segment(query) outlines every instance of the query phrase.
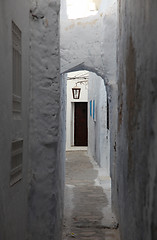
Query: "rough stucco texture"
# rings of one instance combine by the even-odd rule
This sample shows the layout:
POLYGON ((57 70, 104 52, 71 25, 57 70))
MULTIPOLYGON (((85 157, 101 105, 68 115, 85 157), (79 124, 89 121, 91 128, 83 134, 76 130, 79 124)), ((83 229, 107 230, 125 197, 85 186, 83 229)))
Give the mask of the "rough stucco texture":
POLYGON ((107 95, 106 88, 104 82, 102 78, 93 73, 89 73, 89 83, 88 87, 89 93, 88 100, 89 98, 89 102, 88 129, 89 127, 88 136, 88 151, 89 155, 93 157, 101 167, 103 167, 106 176, 110 176, 110 161, 109 157, 110 147, 110 142, 109 137, 110 133, 108 129, 107 128, 107 95), (90 101, 92 101, 95 100, 96 104, 95 112, 96 116, 95 122, 93 119, 93 112, 91 117, 90 115, 90 101))
POLYGON ((27 147, 28 143, 28 109, 29 89, 28 85, 29 81, 29 63, 28 65, 29 54, 29 1, 21 0, 17 0, 13 1, 9 0, 10 1, 0 1, 0 77, 0 149, 0 240, 18 240, 25 239, 27 226, 27 173, 28 151, 27 147), (22 110, 21 119, 14 119, 12 112, 12 39, 12 20, 19 27, 22 33, 22 110), (13 140, 19 139, 23 138, 23 149, 22 172, 22 180, 18 182, 14 185, 10 187, 11 154, 11 144, 13 140))
POLYGON ((60 134, 64 130, 59 128, 64 116, 60 116, 60 102, 62 101, 60 85, 60 71, 59 48, 59 1, 53 1, 45 0, 43 1, 32 1, 32 5, 30 14, 31 34, 31 42, 30 46, 31 50, 30 62, 31 68, 31 95, 30 118, 30 142, 31 174, 29 201, 29 221, 28 225, 29 229, 29 239, 36 240, 46 240, 50 239, 57 240, 61 239, 62 210, 63 196, 63 166, 61 158, 63 157, 64 144, 60 142, 60 134))
MULTIPOLYGON (((117 9, 117 4, 115 0, 110 1, 110 4, 107 3, 107 0, 103 0, 102 8, 100 10, 97 15, 79 19, 73 20, 68 20, 62 13, 61 18, 61 72, 67 72, 72 69, 76 70, 80 70, 85 69, 94 72, 111 84, 111 83, 115 81, 116 59, 116 31, 117 9)), ((64 11, 62 9, 61 13, 64 11)))
POLYGON ((122 236, 122 240, 130 240, 134 239, 139 240, 157 239, 157 219, 156 215, 157 209, 157 190, 156 186, 157 182, 157 127, 157 67, 157 47, 156 43, 157 35, 156 27, 157 17, 156 13, 157 5, 156 0, 143 2, 142 0, 137 1, 133 0, 128 1, 122 0, 119 3, 119 18, 118 35, 119 39, 118 44, 118 89, 119 93, 118 104, 118 123, 117 178, 118 182, 116 191, 118 199, 119 217, 122 236))

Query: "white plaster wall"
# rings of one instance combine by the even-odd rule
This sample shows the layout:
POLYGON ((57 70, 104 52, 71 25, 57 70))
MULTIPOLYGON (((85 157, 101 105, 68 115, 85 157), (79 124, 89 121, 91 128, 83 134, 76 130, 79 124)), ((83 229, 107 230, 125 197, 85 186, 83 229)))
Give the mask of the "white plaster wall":
POLYGON ((28 97, 29 77, 29 66, 28 62, 29 58, 29 1, 19 0, 12 1, 10 0, 6 1, 0 1, 0 73, 1 78, 0 81, 0 128, 0 240, 20 240, 26 238, 27 221, 27 194, 28 152, 27 145, 28 147, 28 103, 29 95, 28 97), (12 19, 22 31, 22 116, 21 120, 17 120, 13 119, 12 110, 12 27, 12 19), (14 186, 10 187, 11 152, 11 141, 19 138, 23 138, 23 176, 22 180, 15 184, 14 186))
POLYGON ((117 11, 117 3, 115 0, 111 0, 109 5, 107 0, 103 0, 99 11, 97 15, 84 18, 80 18, 75 20, 69 20, 61 16, 61 73, 66 72, 70 70, 79 70, 84 69, 92 71, 96 73, 101 76, 105 81, 110 83, 115 82, 116 77, 116 33, 117 11))
POLYGON ((112 181, 111 180, 112 186, 112 208, 115 214, 118 215, 118 211, 117 200, 116 195, 117 197, 117 172, 116 170, 118 162, 117 161, 117 134, 118 110, 118 87, 116 83, 110 86, 109 105, 110 123, 110 174, 112 181))
MULTIPOLYGON (((88 110, 89 114, 88 122, 89 128, 88 137, 89 141, 88 150, 89 155, 93 157, 104 170, 106 176, 110 176, 110 157, 109 159, 110 153, 110 132, 107 128, 107 95, 106 88, 104 82, 104 80, 100 77, 93 73, 90 73, 89 78, 89 91, 88 100, 89 106, 88 110), (90 115, 90 101, 96 100, 96 121, 93 120, 93 113, 91 117, 90 115)), ((93 106, 93 101, 92 103, 92 108, 93 106)))
POLYGON ((66 0, 61 0, 60 3, 61 4, 60 11, 60 18, 65 19, 67 19, 68 18, 67 13, 67 7, 66 0))
POLYGON ((64 75, 61 75, 60 78, 61 78, 60 91, 60 120, 59 125, 60 123, 59 142, 60 146, 59 150, 60 154, 60 163, 56 166, 58 166, 58 176, 56 176, 56 181, 58 181, 57 188, 57 192, 59 193, 58 200, 58 207, 57 211, 59 223, 58 224, 59 227, 58 228, 60 232, 58 237, 62 239, 62 235, 63 219, 64 198, 65 177, 65 172, 66 146, 66 119, 67 95, 67 84, 66 79, 64 75))
POLYGON ((63 122, 65 113, 62 105, 65 93, 63 91, 63 81, 60 76, 59 42, 59 12, 60 4, 59 0, 39 0, 37 1, 32 1, 30 18, 31 36, 30 49, 31 53, 30 58, 31 87, 30 118, 30 148, 31 170, 29 194, 29 220, 28 224, 29 234, 28 240, 45 240, 52 239, 57 240, 61 239, 62 230, 63 192, 63 187, 64 183, 63 179, 64 175, 63 167, 65 146, 64 145, 65 134, 63 134, 65 128, 61 125, 63 122))
POLYGON ((122 240, 149 240, 157 240, 157 162, 157 46, 156 42, 157 36, 157 30, 156 26, 157 18, 156 12, 157 8, 157 0, 142 1, 130 0, 121 0, 119 4, 118 44, 117 48, 118 60, 118 124, 117 159, 117 164, 116 173, 118 178, 116 189, 119 211, 119 218, 122 240))
MULTIPOLYGON (((79 78, 77 79, 67 80, 67 105, 66 124, 66 150, 71 150, 71 148, 74 144, 74 103, 77 102, 88 102, 88 79, 87 81, 83 78, 79 78), (76 86, 76 82, 77 83, 77 87, 81 88, 80 97, 79 99, 73 99, 72 92, 72 88, 76 86), (82 82, 82 81, 86 81, 87 82, 82 82), (79 82, 81 83, 78 83, 79 82)), ((79 75, 86 74, 87 78, 89 74, 87 71, 77 71, 79 72, 75 72, 69 73, 67 74, 67 78, 71 78, 79 75)))

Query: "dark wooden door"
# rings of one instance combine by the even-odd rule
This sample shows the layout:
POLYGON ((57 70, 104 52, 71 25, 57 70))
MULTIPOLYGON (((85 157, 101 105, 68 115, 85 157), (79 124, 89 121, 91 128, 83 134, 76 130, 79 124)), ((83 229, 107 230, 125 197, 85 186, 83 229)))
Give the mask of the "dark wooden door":
POLYGON ((77 146, 87 146, 88 144, 88 127, 87 110, 88 106, 86 102, 77 102, 79 103, 75 103, 74 124, 74 145, 77 146))

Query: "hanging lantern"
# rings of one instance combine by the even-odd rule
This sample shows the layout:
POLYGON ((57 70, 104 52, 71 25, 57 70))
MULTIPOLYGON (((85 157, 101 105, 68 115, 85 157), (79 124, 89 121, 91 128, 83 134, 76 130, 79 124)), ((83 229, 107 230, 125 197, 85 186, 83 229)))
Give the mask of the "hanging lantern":
POLYGON ((72 87, 72 92, 74 100, 75 99, 79 99, 80 95, 81 88, 78 88, 74 87, 73 89, 72 87))

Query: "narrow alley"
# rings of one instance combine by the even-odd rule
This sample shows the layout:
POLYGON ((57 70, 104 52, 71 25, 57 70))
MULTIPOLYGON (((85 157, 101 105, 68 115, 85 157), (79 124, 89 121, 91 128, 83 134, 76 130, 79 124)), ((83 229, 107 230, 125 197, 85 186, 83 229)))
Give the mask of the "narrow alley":
POLYGON ((0 0, 0 240, 153 240, 157 240, 157 25, 157 0, 27 0, 0 0))
POLYGON ((103 172, 91 158, 89 158, 86 151, 68 151, 66 157, 66 162, 65 195, 64 218, 64 223, 63 240, 77 239, 84 240, 120 240, 119 236, 118 225, 114 216, 111 210, 111 194, 110 177, 104 177, 103 172))

